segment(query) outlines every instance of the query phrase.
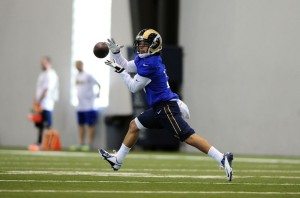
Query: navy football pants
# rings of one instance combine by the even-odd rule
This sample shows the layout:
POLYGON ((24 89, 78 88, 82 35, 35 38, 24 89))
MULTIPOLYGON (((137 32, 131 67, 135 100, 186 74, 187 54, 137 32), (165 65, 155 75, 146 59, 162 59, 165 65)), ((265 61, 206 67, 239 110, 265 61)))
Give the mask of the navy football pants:
POLYGON ((185 141, 188 137, 195 133, 194 131, 184 119, 182 118, 180 110, 178 105, 176 101, 168 101, 164 102, 161 102, 155 105, 151 108, 147 110, 140 114, 137 118, 140 123, 137 124, 139 128, 156 129, 164 129, 172 133, 175 137, 181 141, 185 141), (143 126, 139 126, 140 124, 143 126))

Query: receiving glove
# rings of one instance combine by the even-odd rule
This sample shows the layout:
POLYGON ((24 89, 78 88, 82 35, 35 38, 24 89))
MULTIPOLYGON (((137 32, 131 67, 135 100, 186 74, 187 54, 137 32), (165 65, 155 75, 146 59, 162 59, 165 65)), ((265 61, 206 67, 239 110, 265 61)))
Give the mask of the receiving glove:
POLYGON ((107 44, 111 52, 114 54, 120 53, 120 49, 124 47, 122 44, 121 46, 117 44, 116 43, 112 37, 111 39, 107 39, 108 41, 108 43, 107 44))
POLYGON ((114 68, 116 73, 122 73, 125 69, 121 66, 116 63, 115 62, 115 61, 106 60, 105 63, 107 65, 114 68))

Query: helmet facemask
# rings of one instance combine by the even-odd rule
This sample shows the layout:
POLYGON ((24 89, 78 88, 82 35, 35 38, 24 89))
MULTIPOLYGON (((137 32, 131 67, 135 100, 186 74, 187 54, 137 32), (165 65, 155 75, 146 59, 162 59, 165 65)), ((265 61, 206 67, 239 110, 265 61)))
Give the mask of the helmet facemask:
POLYGON ((136 44, 136 50, 138 54, 150 53, 149 52, 150 47, 149 43, 148 43, 144 40, 139 40, 141 41, 137 41, 136 44))

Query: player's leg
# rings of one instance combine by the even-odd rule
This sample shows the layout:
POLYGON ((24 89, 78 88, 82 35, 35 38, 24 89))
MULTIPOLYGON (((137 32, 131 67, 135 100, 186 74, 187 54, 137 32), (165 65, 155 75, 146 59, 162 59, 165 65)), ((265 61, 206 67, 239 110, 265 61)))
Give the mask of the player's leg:
POLYGON ((98 112, 94 110, 92 110, 88 112, 88 118, 87 122, 88 128, 87 127, 88 131, 88 144, 89 148, 91 148, 94 140, 95 130, 96 125, 98 118, 98 112))
POLYGON ((164 128, 172 132, 174 136, 192 146, 198 149, 204 153, 207 154, 214 159, 221 165, 225 167, 227 176, 230 181, 232 177, 232 173, 231 162, 233 158, 232 153, 226 153, 225 155, 220 152, 215 148, 209 144, 207 140, 201 136, 195 133, 194 131, 184 119, 182 118, 179 106, 176 102, 169 102, 169 103, 159 106, 156 109, 157 112, 159 112, 159 119, 164 128), (227 159, 227 163, 225 163, 227 159))
POLYGON ((85 132, 85 127, 86 119, 85 112, 83 111, 78 111, 77 114, 78 131, 78 137, 79 145, 83 145, 84 144, 85 132))
POLYGON ((45 126, 47 123, 47 119, 48 119, 46 114, 45 111, 46 110, 42 110, 40 113, 42 117, 42 121, 40 123, 36 123, 35 125, 38 130, 38 133, 37 144, 40 145, 42 144, 44 132, 45 126))
POLYGON ((79 137, 78 135, 79 139, 79 145, 83 145, 84 144, 85 132, 85 125, 79 124, 78 127, 78 131, 79 137))
POLYGON ((99 150, 99 154, 108 162, 109 162, 112 168, 116 171, 120 169, 124 160, 126 156, 129 152, 136 142, 138 138, 139 132, 139 130, 134 120, 132 120, 129 125, 129 128, 124 139, 122 144, 120 148, 115 154, 111 154, 106 151, 107 150, 101 149, 99 150))
POLYGON ((228 179, 230 182, 232 179, 233 172, 232 170, 232 166, 233 154, 229 152, 228 152, 224 154, 222 153, 214 147, 210 145, 206 139, 197 134, 193 134, 184 141, 188 144, 198 149, 204 153, 209 155, 212 158, 218 162, 224 169, 228 179))
POLYGON ((51 128, 52 124, 52 115, 51 111, 46 110, 42 110, 41 115, 42 113, 42 122, 36 125, 38 129, 38 145, 42 144, 44 133, 45 130, 47 129, 47 130, 51 128))
POLYGON ((130 149, 134 146, 139 136, 139 132, 141 129, 160 128, 161 128, 160 124, 159 123, 156 119, 155 113, 152 108, 150 108, 141 114, 133 120, 130 123, 128 131, 123 141, 123 143, 120 149, 117 153, 117 155, 118 159, 123 160, 128 153, 130 149), (120 151, 124 150, 124 156, 120 151))
POLYGON ((76 112, 77 128, 77 143, 73 145, 71 145, 69 149, 72 151, 81 150, 84 143, 85 135, 85 120, 84 111, 78 111, 76 112))
POLYGON ((139 136, 139 130, 140 130, 137 126, 135 120, 132 120, 129 125, 129 128, 125 136, 122 144, 120 148, 116 154, 116 157, 119 162, 122 163, 126 156, 129 152, 130 150, 135 144, 139 136))
POLYGON ((138 138, 139 134, 139 130, 140 130, 137 126, 135 119, 131 121, 129 125, 129 128, 124 138, 123 143, 126 147, 131 148, 134 146, 138 138))
POLYGON ((90 147, 93 143, 95 134, 95 125, 88 125, 88 144, 90 147))
POLYGON ((52 111, 47 110, 43 110, 44 126, 46 129, 51 129, 52 127, 52 111))
POLYGON ((109 162, 112 167, 114 170, 118 170, 121 166, 126 156, 129 152, 130 150, 135 144, 139 136, 139 131, 142 129, 149 128, 147 127, 151 128, 155 125, 155 121, 153 109, 148 109, 148 110, 139 115, 139 116, 130 122, 128 130, 125 136, 122 144, 120 148, 117 152, 116 154, 110 154, 106 151, 104 149, 100 149, 99 152, 102 157, 109 162))
POLYGON ((35 123, 35 127, 37 128, 38 132, 37 140, 36 144, 39 145, 41 145, 42 141, 44 126, 44 119, 42 111, 40 113, 42 120, 41 118, 41 122, 37 123, 35 123))
MULTIPOLYGON (((203 153, 208 154, 209 149, 212 147, 208 142, 206 139, 199 135, 195 133, 194 133, 185 140, 186 143, 198 149, 203 152, 203 153)), ((221 153, 220 154, 223 156, 221 153)))
POLYGON ((38 131, 37 144, 37 145, 41 145, 42 141, 44 127, 43 124, 43 119, 40 123, 36 123, 35 125, 38 131))
POLYGON ((199 135, 195 133, 188 137, 185 141, 188 144, 198 149, 204 153, 207 154, 215 160, 221 165, 222 165, 222 161, 224 157, 224 154, 219 151, 211 145, 210 145, 206 139, 199 135))

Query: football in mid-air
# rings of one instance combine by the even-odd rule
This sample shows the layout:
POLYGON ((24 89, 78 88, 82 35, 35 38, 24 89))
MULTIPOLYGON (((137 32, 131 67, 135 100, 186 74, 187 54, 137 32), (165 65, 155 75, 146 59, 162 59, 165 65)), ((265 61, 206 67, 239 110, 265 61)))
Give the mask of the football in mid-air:
POLYGON ((93 51, 94 55, 98 58, 103 58, 107 56, 109 52, 109 49, 106 43, 104 42, 98 42, 94 47, 93 51))

